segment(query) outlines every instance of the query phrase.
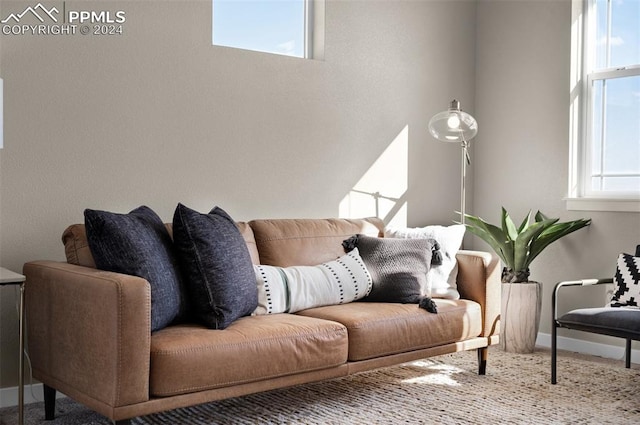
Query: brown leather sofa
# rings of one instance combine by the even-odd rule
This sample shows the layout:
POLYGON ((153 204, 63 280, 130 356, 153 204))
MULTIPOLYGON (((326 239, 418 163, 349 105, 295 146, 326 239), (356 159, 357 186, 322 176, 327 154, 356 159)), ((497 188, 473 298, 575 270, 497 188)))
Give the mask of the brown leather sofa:
MULTIPOLYGON (((130 418, 221 399, 331 378, 457 351, 477 349, 480 375, 485 373, 488 346, 498 343, 500 300, 500 271, 496 257, 484 252, 459 251, 457 255, 459 300, 437 300, 438 314, 427 313, 416 305, 361 302, 309 309, 297 313, 242 317, 224 330, 212 330, 194 323, 169 326, 152 334, 150 330, 150 285, 142 278, 97 270, 87 243, 84 225, 72 225, 62 235, 68 262, 36 261, 25 264, 28 340, 33 376, 44 384, 46 418, 53 419, 56 390, 61 392, 120 424, 130 423, 130 418)), ((345 254, 340 242, 356 233, 383 236, 384 224, 378 219, 349 220, 345 219, 278 219, 238 223, 255 263, 283 266, 320 264, 345 254)))

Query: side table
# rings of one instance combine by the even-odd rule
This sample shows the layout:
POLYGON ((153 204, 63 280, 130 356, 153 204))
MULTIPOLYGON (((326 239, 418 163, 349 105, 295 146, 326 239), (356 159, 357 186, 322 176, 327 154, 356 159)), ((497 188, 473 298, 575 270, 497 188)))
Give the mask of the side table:
POLYGON ((19 319, 18 317, 19 327, 19 364, 18 405, 18 424, 23 425, 24 421, 24 338, 24 288, 25 276, 4 268, 0 267, 0 286, 11 285, 20 285, 19 319))

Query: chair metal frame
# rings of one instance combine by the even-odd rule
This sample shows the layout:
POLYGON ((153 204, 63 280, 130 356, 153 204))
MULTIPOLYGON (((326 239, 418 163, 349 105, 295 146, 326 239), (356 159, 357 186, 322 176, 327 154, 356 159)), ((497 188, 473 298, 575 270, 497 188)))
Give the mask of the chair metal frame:
MULTIPOLYGON (((587 279, 567 281, 562 281, 557 283, 552 294, 552 327, 551 350, 551 384, 557 384, 557 332, 558 328, 563 328, 570 329, 622 338, 626 340, 625 349, 625 367, 630 369, 631 361, 631 344, 632 340, 640 340, 637 336, 630 335, 627 333, 618 329, 607 329, 600 327, 594 327, 587 324, 563 323, 558 316, 557 305, 557 301, 560 289, 572 286, 585 286, 605 284, 613 284, 613 278, 605 278, 603 279, 587 279)), ((636 248, 635 256, 640 256, 640 244, 636 248)))

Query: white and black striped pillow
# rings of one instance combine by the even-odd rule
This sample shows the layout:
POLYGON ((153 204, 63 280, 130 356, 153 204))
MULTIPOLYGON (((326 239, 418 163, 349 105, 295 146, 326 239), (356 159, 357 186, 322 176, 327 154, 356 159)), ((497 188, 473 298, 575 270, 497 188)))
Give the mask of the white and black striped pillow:
POLYGON ((640 308, 640 257, 627 254, 620 254, 618 258, 616 272, 614 278, 614 291, 610 305, 612 307, 633 307, 640 308))
POLYGON ((291 313, 310 308, 331 305, 348 303, 364 297, 371 291, 372 279, 357 249, 335 260, 315 266, 307 266, 279 267, 264 265, 254 265, 258 295, 258 305, 253 315, 281 313, 291 313))

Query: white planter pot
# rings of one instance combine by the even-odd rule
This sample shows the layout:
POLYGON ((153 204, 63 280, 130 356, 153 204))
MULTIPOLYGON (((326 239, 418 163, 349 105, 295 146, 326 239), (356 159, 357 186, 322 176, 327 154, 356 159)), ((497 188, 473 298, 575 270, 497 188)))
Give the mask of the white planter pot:
POLYGON ((542 285, 538 282, 528 282, 526 283, 502 283, 501 322, 500 345, 503 350, 514 353, 532 353, 535 347, 535 343, 539 327, 542 303, 542 285))

